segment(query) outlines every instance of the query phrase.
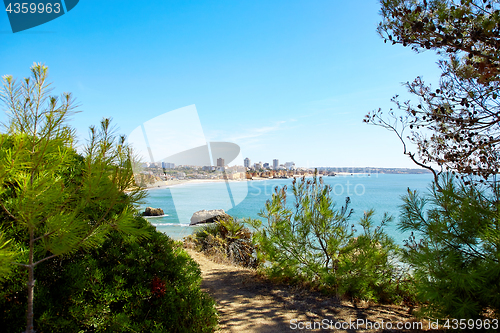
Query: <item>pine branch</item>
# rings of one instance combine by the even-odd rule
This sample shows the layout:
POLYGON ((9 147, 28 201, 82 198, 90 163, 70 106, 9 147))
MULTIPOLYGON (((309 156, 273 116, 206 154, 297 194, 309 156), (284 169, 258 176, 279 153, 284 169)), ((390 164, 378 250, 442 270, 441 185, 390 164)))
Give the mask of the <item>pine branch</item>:
POLYGON ((5 212, 12 218, 16 221, 19 221, 18 218, 13 215, 4 205, 2 201, 0 199, 0 205, 5 212))

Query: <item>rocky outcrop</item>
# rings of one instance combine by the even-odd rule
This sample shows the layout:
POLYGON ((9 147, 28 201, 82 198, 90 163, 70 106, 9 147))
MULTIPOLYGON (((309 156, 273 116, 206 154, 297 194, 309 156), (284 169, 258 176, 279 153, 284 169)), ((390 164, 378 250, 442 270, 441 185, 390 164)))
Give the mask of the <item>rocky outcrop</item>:
POLYGON ((157 208, 147 207, 143 213, 143 216, 160 216, 164 215, 164 211, 160 208, 157 208))
POLYGON ((194 213, 191 219, 190 225, 195 225, 199 224, 216 222, 217 220, 225 217, 229 217, 229 215, 225 213, 225 211, 221 209, 219 210, 201 210, 194 213))

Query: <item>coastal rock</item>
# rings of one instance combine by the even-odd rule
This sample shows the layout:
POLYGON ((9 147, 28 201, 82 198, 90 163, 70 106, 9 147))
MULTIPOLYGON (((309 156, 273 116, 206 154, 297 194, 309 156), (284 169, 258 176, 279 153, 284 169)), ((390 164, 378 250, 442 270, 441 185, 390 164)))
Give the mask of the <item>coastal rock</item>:
POLYGON ((143 216, 160 216, 164 215, 164 211, 160 208, 157 208, 147 207, 143 213, 143 216))
POLYGON ((195 212, 192 216, 191 220, 190 225, 193 225, 205 223, 211 223, 216 221, 220 218, 226 217, 230 216, 224 212, 223 208, 218 210, 202 210, 195 212))

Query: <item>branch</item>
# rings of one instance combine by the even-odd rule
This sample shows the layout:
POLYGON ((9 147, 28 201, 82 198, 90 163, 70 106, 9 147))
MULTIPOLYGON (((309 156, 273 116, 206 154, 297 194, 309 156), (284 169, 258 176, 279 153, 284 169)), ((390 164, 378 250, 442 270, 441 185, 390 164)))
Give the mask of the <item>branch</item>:
POLYGON ((441 172, 437 173, 432 167, 428 166, 417 161, 414 157, 415 154, 413 152, 413 154, 409 152, 404 154, 407 155, 408 155, 412 161, 416 164, 421 167, 429 170, 433 173, 434 179, 434 181, 439 191, 442 191, 442 187, 440 186, 438 181, 438 177, 441 172))
POLYGON ((28 265, 15 262, 12 262, 12 264, 23 267, 27 268, 31 267, 28 265))
POLYGON ((58 230, 52 230, 54 231, 45 234, 34 239, 33 238, 33 242, 34 242, 43 238, 45 238, 51 235, 57 231, 58 230))
MULTIPOLYGON (((430 171, 433 173, 435 184, 441 192, 442 189, 438 182, 438 177, 441 172, 437 172, 431 167, 420 162, 415 159, 415 154, 408 151, 406 143, 403 138, 403 134, 405 127, 405 122, 401 119, 403 119, 401 116, 400 120, 402 127, 400 132, 397 130, 396 125, 391 124, 382 118, 381 118, 379 114, 375 114, 375 115, 367 120, 365 118, 365 122, 376 126, 380 126, 389 130, 395 133, 401 142, 403 146, 403 154, 409 156, 412 161, 417 165, 430 171), (379 122, 378 124, 373 121, 376 118, 379 122)), ((395 124, 398 122, 397 118, 395 124)))
POLYGON ((46 257, 38 261, 33 264, 33 267, 49 259, 53 258, 60 255, 56 254, 53 254, 53 255, 46 257))
POLYGON ((0 201, 0 205, 5 212, 12 218, 16 221, 20 222, 19 221, 18 218, 17 218, 12 214, 10 212, 4 205, 2 201, 0 201))

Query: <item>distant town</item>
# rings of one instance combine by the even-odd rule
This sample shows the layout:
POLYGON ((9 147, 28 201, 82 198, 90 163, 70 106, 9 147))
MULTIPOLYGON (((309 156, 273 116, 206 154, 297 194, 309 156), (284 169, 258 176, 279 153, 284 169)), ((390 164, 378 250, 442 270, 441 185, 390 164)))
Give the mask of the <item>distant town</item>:
POLYGON ((244 158, 244 165, 228 166, 223 158, 218 158, 215 166, 176 165, 168 162, 142 163, 140 169, 135 171, 143 176, 144 182, 149 183, 158 180, 167 181, 176 181, 200 179, 211 180, 242 180, 265 179, 279 179, 303 176, 311 176, 316 169, 320 176, 328 176, 332 177, 337 175, 362 174, 370 175, 375 174, 420 174, 429 173, 427 169, 411 168, 389 168, 367 167, 315 167, 311 168, 297 167, 294 162, 287 162, 280 164, 278 159, 275 159, 270 163, 260 161, 252 164, 250 158, 244 158))

